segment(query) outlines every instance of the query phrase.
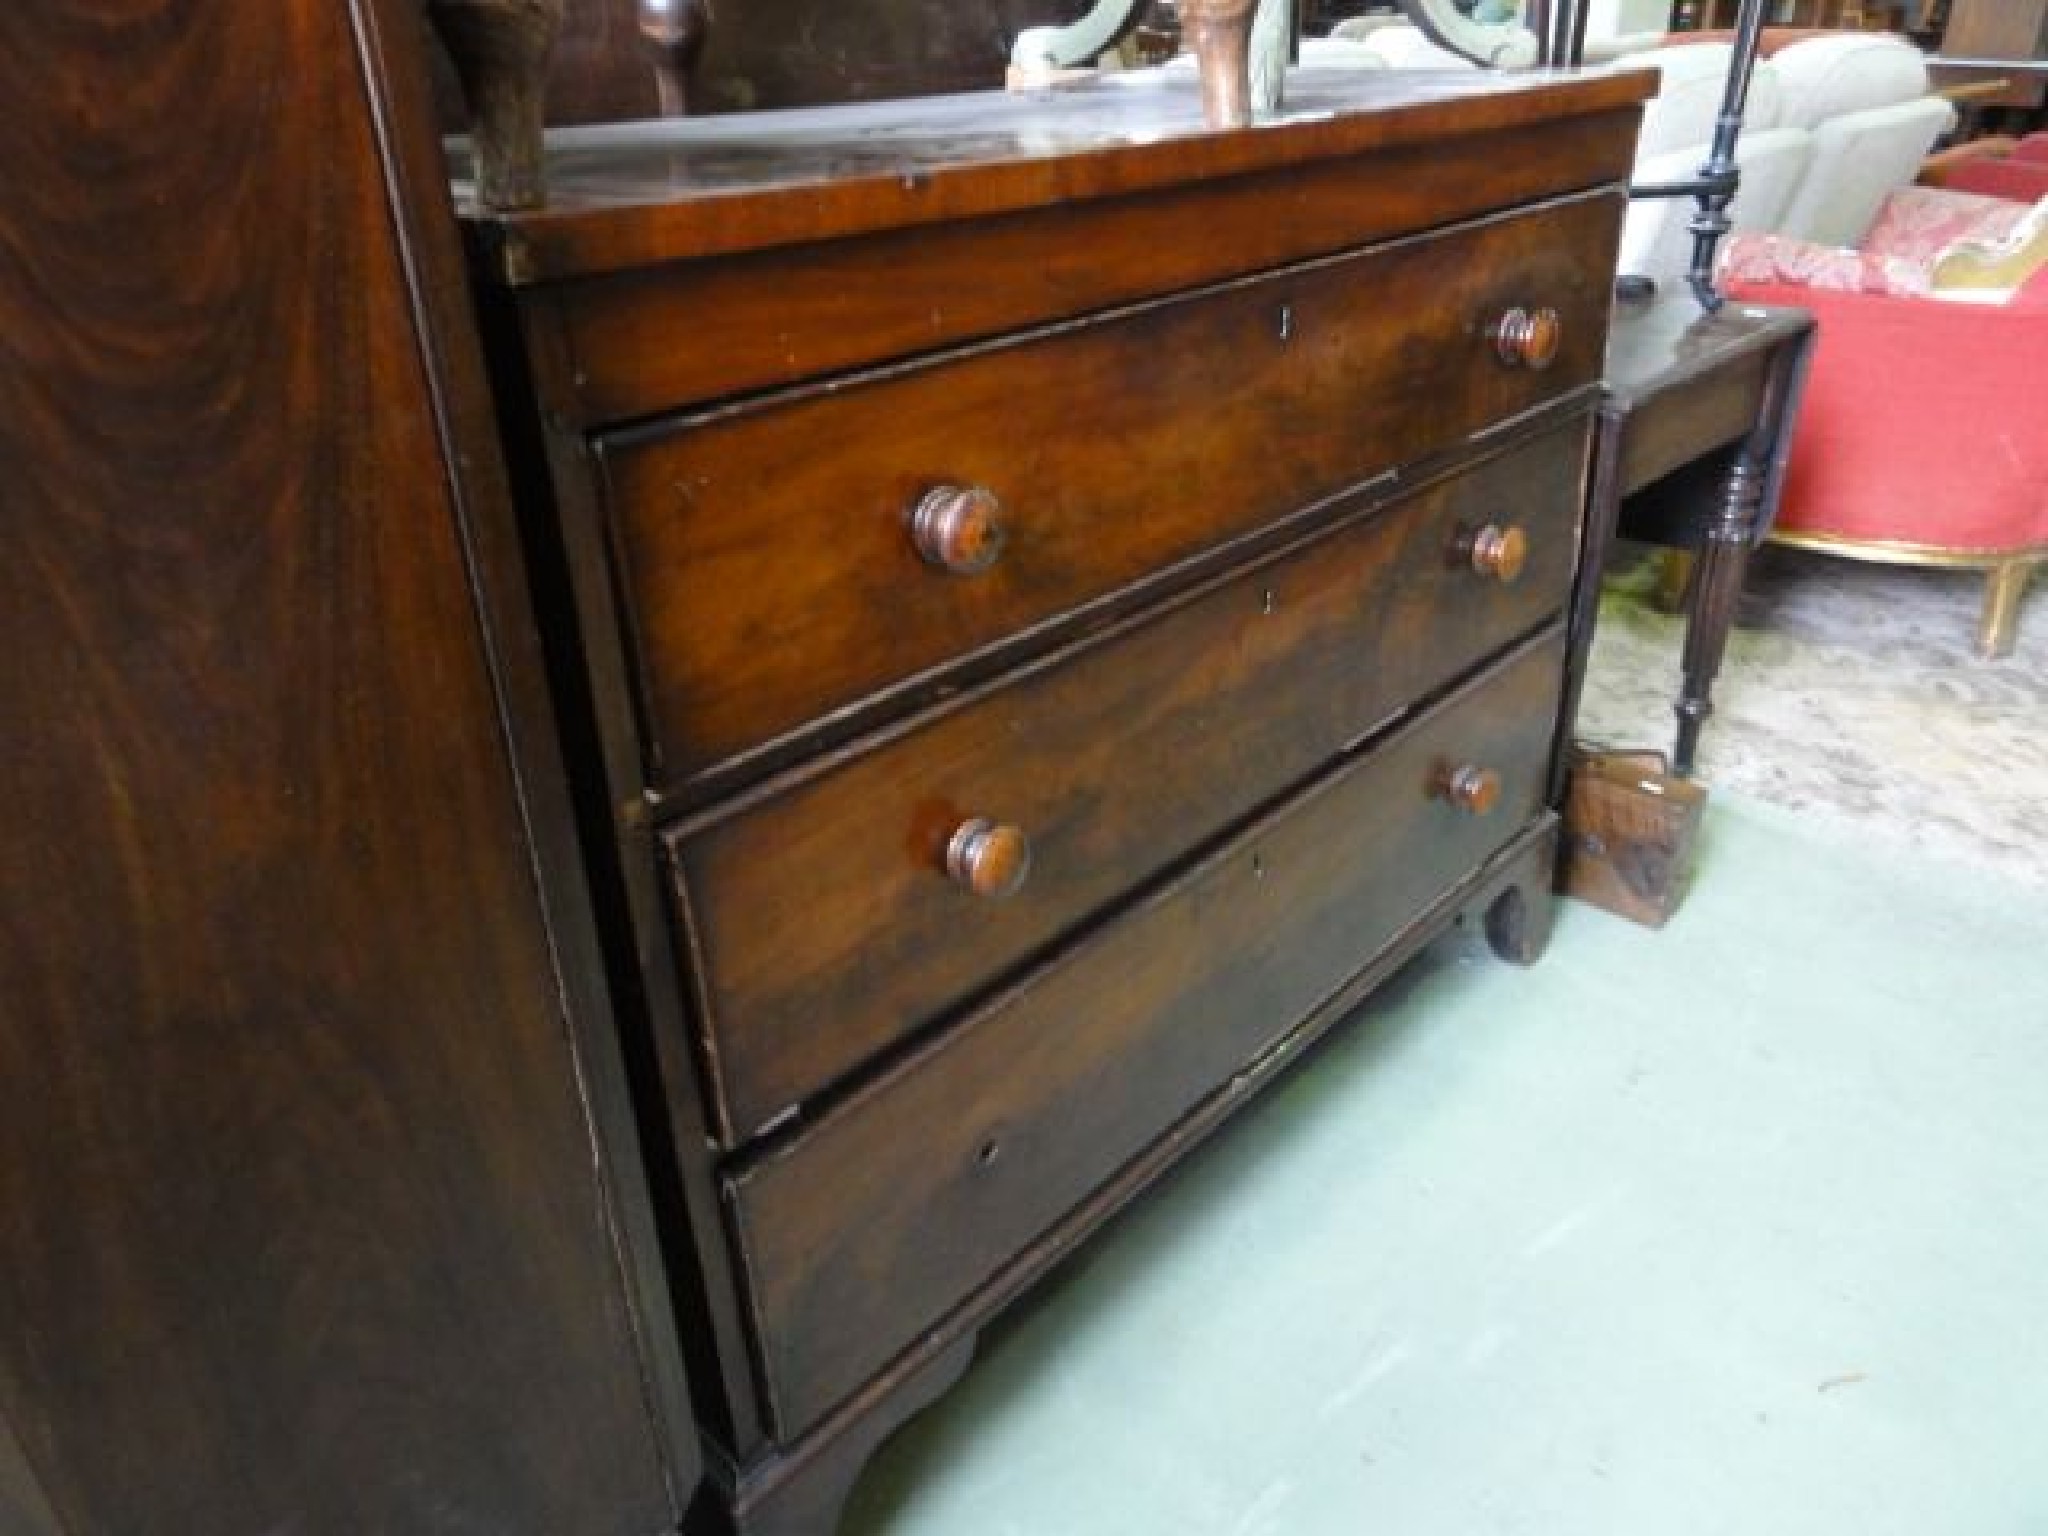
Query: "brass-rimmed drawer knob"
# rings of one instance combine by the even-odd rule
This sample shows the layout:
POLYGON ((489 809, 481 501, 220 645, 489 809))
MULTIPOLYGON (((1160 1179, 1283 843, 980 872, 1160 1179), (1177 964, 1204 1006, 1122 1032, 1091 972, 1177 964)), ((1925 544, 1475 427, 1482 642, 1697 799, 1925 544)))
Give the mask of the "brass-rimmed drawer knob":
POLYGON ((1504 585, 1513 584, 1523 572, 1528 553, 1528 538, 1523 529, 1514 525, 1487 524, 1465 536, 1461 543, 1461 554, 1473 572, 1493 579, 1504 585))
POLYGON ((1469 764, 1461 764, 1442 771, 1436 786, 1437 793, 1454 808, 1475 816, 1484 816, 1490 813, 1498 803, 1502 792, 1502 779, 1496 771, 1469 764))
POLYGON ((1007 531, 1002 503, 993 492, 982 486, 941 485, 926 492, 911 510, 909 521, 910 538, 920 557, 933 566, 957 575, 972 575, 986 570, 996 562, 1006 544, 1007 531))
POLYGON ((1558 355, 1563 340, 1563 322, 1556 309, 1546 306, 1531 309, 1517 306, 1505 311, 1487 330, 1498 358, 1504 365, 1541 371, 1551 365, 1558 355))
POLYGON ((1029 839, 1019 827, 982 818, 972 818, 960 824, 948 841, 945 853, 946 872, 958 885, 978 896, 996 900, 1013 894, 1023 885, 1030 870, 1032 854, 1029 839))

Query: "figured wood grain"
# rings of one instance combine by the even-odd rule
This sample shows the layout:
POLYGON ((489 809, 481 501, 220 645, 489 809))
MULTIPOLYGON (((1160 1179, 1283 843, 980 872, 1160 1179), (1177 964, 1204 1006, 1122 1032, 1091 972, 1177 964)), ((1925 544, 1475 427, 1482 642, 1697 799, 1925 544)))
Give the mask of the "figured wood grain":
POLYGON ((435 301, 456 254, 444 204, 416 202, 424 91, 383 77, 419 69, 424 43, 409 5, 131 0, 115 7, 6 7, 0 20, 0 462, 7 466, 0 577, 0 1062, 0 1414, 75 1536, 470 1531, 649 1535, 678 1519, 615 1192, 598 1162, 601 1071, 589 1055, 573 898, 539 881, 567 818, 525 750, 548 733, 506 719, 540 696, 486 636, 520 611, 471 586, 509 545, 469 520, 498 517, 472 336, 435 301))
POLYGON ((785 789, 775 787, 667 843, 693 937, 724 1122, 741 1137, 877 1051, 927 1025, 971 987, 984 984, 1316 769, 1412 699, 1423 696, 1563 607, 1577 559, 1577 513, 1586 431, 1577 423, 1222 582, 1171 612, 1042 667, 785 789), (1005 901, 975 901, 944 877, 945 840, 962 819, 984 814, 1022 827, 1033 847, 1030 877, 1005 901), (1478 576, 1459 552, 1474 530, 1497 519, 1524 529, 1533 547, 1528 568, 1512 586, 1478 576), (794 876, 806 899, 789 899, 794 876))
MULTIPOLYGON (((1654 76, 1633 70, 1538 82, 1481 72, 1332 70, 1290 77, 1288 114, 1250 132, 1218 133, 1206 128, 1193 79, 1156 73, 1051 98, 967 96, 723 119, 675 121, 567 132, 550 139, 550 206, 494 216, 472 210, 480 240, 500 273, 516 283, 582 277, 658 263, 946 223, 1069 202, 1088 202, 1470 137, 1517 136, 1574 117, 1609 116, 1594 153, 1600 168, 1571 184, 1585 187, 1626 173, 1629 132, 1654 76)), ((1513 181, 1512 156, 1495 155, 1482 175, 1513 181)))
POLYGON ((600 447, 612 535, 639 650, 651 783, 666 791, 829 716, 1086 605, 1598 376, 1609 281, 1591 258, 1613 241, 1619 204, 1596 193, 1527 213, 1275 275, 1091 325, 790 400, 608 439, 600 447), (905 534, 906 517, 933 484, 985 486, 1005 506, 1009 536, 1002 558, 980 575, 959 578, 928 567, 905 534), (1564 352, 1545 373, 1503 366, 1483 331, 1508 306, 1540 300, 1565 315, 1564 352))
POLYGON ((595 426, 956 344, 1349 249, 1624 176, 1611 115, 1538 124, 1519 133, 1511 157, 1484 135, 1392 148, 1361 159, 1319 162, 1087 204, 1062 203, 978 219, 875 233, 797 249, 781 247, 569 284, 548 291, 541 323, 560 333, 566 357, 541 383, 548 408, 566 421, 595 426))
POLYGON ((1374 751, 1244 833, 1177 883, 1010 992, 916 1059, 732 1179, 731 1197, 759 1324, 767 1387, 782 1432, 796 1433, 968 1296, 1004 1262, 1361 969, 1420 909, 1521 832, 1543 809, 1563 651, 1562 629, 1553 629, 1374 751), (1506 788, 1492 817, 1472 817, 1443 804, 1433 789, 1444 763, 1477 759, 1500 771, 1506 788))
MULTIPOLYGON (((1432 934, 1515 893, 1526 921, 1487 923, 1520 958, 1541 938, 1556 817, 1544 808, 1563 688, 1557 628, 1535 681, 1510 686, 1480 729, 1332 811, 1349 776, 1326 777, 1276 846, 1270 808, 1204 807, 1197 773, 1169 764, 1165 794, 1190 793, 1161 868, 1107 858, 1119 887, 1019 953, 989 952, 917 1035, 896 1038, 769 1127, 716 1125, 732 1146, 690 1140, 688 1107, 716 1089, 725 1039, 704 1030, 705 933, 678 924, 661 848, 752 815, 917 732, 1029 690, 1299 543, 1584 409, 1600 364, 1614 236, 1642 81, 1353 75, 1299 83, 1288 120, 1239 133, 1203 132, 1191 82, 1008 101, 982 98, 557 135, 551 163, 562 198, 547 218, 471 221, 532 531, 558 577, 545 597, 562 697, 575 696, 589 841, 617 884, 611 957, 644 1002, 677 1127, 677 1164, 717 1157, 728 1201, 725 1243, 698 1223, 680 1267, 715 1286, 738 1281, 752 1348, 735 1357, 720 1314, 703 1397, 718 1511, 743 1536, 810 1536, 829 1527, 849 1471, 992 1316, 1432 934), (937 486, 982 483, 939 462, 965 449, 999 473, 1004 547, 979 574, 947 575, 915 548, 904 519, 937 486), (1558 374, 1501 369, 1486 328, 1551 272, 1587 295, 1558 374), (1453 767, 1507 757, 1494 811, 1476 817, 1442 798, 1453 767), (1395 282, 1359 246, 1449 233, 1395 282), (1529 239, 1465 245, 1461 220, 1532 212, 1529 239), (708 647, 731 675, 700 674, 709 710, 658 698, 708 647), (1017 1184, 1001 1184, 1013 1145, 977 1117, 1000 1101, 1028 1130, 1017 1184), (1495 393, 1460 370, 1467 345, 1515 384, 1495 393), (1283 303, 1217 303, 1183 329, 1164 319, 1248 290, 1283 303), (960 1193, 963 1162, 991 1179, 985 1204, 960 1193), (1316 286, 1354 256, 1369 281, 1316 286), (1459 293, 1490 302, 1438 328, 1459 293), (1023 571, 1034 595, 1020 608, 1001 585, 1023 571), (891 655, 900 628, 931 651, 891 655), (1275 909, 1243 889, 1278 882, 1275 909)), ((1188 719, 1189 696, 1153 657, 1149 691, 1105 678, 1027 721, 1019 762, 1104 761, 1082 727, 1135 699, 1105 735, 1188 719)), ((745 878, 766 924, 822 903, 837 919, 904 857, 900 839, 881 865, 782 843, 763 822, 745 878)), ((874 954, 847 985, 818 985, 811 1033, 831 1036, 900 957, 874 954)), ((1004 772, 996 704, 966 748, 1004 772)), ((1312 735, 1324 717, 1278 681, 1267 692, 1312 735)), ((1246 673, 1277 677, 1256 626, 1243 631, 1246 673)), ((1308 625, 1297 657, 1324 682, 1337 674, 1308 625)), ((1245 686, 1226 661, 1196 668, 1223 693, 1245 686)), ((1135 779, 1106 769, 1089 782, 1121 796, 1135 779)), ((1214 734, 1263 732, 1239 707, 1214 734)))

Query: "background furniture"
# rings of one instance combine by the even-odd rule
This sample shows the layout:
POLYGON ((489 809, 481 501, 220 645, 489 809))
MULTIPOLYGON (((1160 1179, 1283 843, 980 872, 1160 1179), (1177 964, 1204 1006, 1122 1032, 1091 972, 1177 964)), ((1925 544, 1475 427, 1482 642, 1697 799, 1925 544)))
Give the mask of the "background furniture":
POLYGON ((143 0, 110 11, 21 6, 1 10, 0 459, 8 465, 0 557, 0 843, 0 1527, 13 1536, 254 1536, 260 1532, 652 1536, 676 1528, 698 1457, 488 399, 425 84, 425 39, 413 4, 143 0))
POLYGON ((1795 418, 1815 338, 1814 318, 1804 309, 1729 305, 1703 313, 1688 292, 1673 290, 1654 298, 1620 302, 1611 329, 1592 479, 1590 529, 1596 539, 1612 533, 1698 553, 1689 588, 1673 771, 1690 776, 1751 549, 1768 533, 1776 517, 1795 418))
MULTIPOLYGON (((1070 23, 1091 10, 1089 0, 718 0, 570 0, 547 79, 547 119, 552 125, 634 120, 682 110, 702 114, 1000 87, 1014 38, 1027 28, 1070 23)), ((433 59, 439 117, 445 132, 464 132, 467 124, 453 73, 438 56, 433 59)))
MULTIPOLYGON (((1782 39, 1756 67, 1735 158, 1742 178, 1729 214, 1734 229, 1777 232, 1824 243, 1853 244, 1869 228, 1886 193, 1913 180, 1933 142, 1955 120, 1951 104, 1930 93, 1925 59, 1910 43, 1888 34, 1836 34, 1782 39)), ((1617 67, 1657 67, 1662 87, 1647 107, 1634 182, 1648 184, 1673 180, 1697 168, 1707 153, 1731 56, 1727 43, 1690 41, 1628 56, 1617 67)), ((1692 204, 1682 199, 1635 203, 1623 235, 1621 270, 1669 282, 1683 275, 1690 260, 1692 204)))
MULTIPOLYGON (((1616 68, 1656 70, 1660 87, 1647 105, 1631 180, 1636 186, 1669 185, 1696 176, 1709 157, 1734 54, 1729 44, 1711 43, 1662 48, 1624 58, 1616 68)), ((1778 128, 1783 98, 1776 73, 1767 61, 1755 65, 1734 157, 1741 178, 1728 213, 1734 228, 1771 227, 1781 216, 1811 153, 1811 139, 1804 131, 1778 128)), ((1692 223, 1698 208, 1693 198, 1660 198, 1632 201, 1618 257, 1619 271, 1673 286, 1684 279, 1693 261, 1692 223)))
POLYGON ((1761 265, 1740 249, 1730 252, 1730 291, 1749 301, 1804 304, 1817 314, 1825 335, 1801 413, 1777 538, 1855 558, 1980 569, 1988 573, 1978 648, 1989 657, 2012 647, 2020 600, 2032 571, 2048 556, 2048 435, 2042 432, 2033 376, 2048 335, 2048 269, 2036 273, 2005 303, 1957 302, 1910 290, 1915 273, 1923 290, 1938 254, 1958 237, 2012 228, 2027 211, 2022 205, 1990 205, 1994 223, 1982 223, 1985 200, 1938 189, 1913 188, 1897 195, 1845 275, 1833 260, 1802 270, 1795 253, 1761 265), (1912 375, 1910 391, 1880 386, 1906 368, 1912 375))
MULTIPOLYGON (((1941 53, 1959 58, 2040 61, 2048 57, 2048 0, 1952 0, 1942 39, 1941 53)), ((2038 108, 2048 96, 2048 77, 2030 72, 2012 74, 2007 92, 1992 99, 1994 104, 2022 108, 2038 108)))
POLYGON ((714 1479, 742 1531, 821 1536, 874 1443, 962 1368, 981 1325, 1137 1193, 1427 939, 1466 913, 1517 958, 1532 957, 1548 924, 1565 710, 1587 633, 1567 622, 1584 552, 1582 483, 1640 75, 1530 83, 1305 71, 1288 83, 1295 117, 1243 133, 1204 131, 1193 80, 1166 74, 1033 99, 969 98, 600 129, 559 141, 549 209, 474 221, 527 527, 632 1060, 658 1061, 656 1158, 714 1479))
POLYGON ((1931 93, 1925 57, 1910 44, 1887 33, 1817 38, 1797 43, 1774 54, 1772 61, 1784 98, 1783 124, 1812 135, 1812 153, 1776 229, 1793 237, 1825 244, 1854 244, 1869 230, 1887 193, 1912 181, 1937 138, 1955 124, 1954 108, 1931 93))
POLYGON ((1963 143, 1930 158, 1921 166, 1919 184, 2032 204, 2048 196, 2048 133, 2035 133, 2017 139, 2007 136, 1993 136, 1963 143))

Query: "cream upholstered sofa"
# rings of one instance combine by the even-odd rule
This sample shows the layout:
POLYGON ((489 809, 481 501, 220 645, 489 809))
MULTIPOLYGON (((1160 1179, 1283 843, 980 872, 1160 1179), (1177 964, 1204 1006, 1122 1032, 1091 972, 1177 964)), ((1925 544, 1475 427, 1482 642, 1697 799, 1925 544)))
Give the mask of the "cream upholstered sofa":
MULTIPOLYGON (((1663 78, 1659 91, 1647 104, 1631 179, 1638 186, 1679 182, 1694 177, 1708 157, 1733 52, 1726 42, 1664 46, 1624 57, 1614 68, 1655 68, 1663 78)), ((1780 127, 1784 95, 1772 63, 1759 60, 1753 74, 1736 154, 1741 180, 1729 215, 1735 228, 1773 228, 1793 196, 1812 154, 1812 136, 1802 129, 1780 127)), ((1681 278, 1691 265, 1692 243, 1689 225, 1697 204, 1690 198, 1638 200, 1629 207, 1621 242, 1619 271, 1667 282, 1681 278)))
POLYGON ((1807 39, 1779 50, 1770 61, 1781 89, 1780 125, 1811 134, 1812 152, 1797 186, 1776 227, 1776 232, 1827 245, 1854 245, 1868 233, 1888 193, 1912 182, 1938 137, 1954 126, 1955 111, 1945 99, 1931 95, 1925 56, 1905 39, 1885 33, 1841 33, 1807 39))
MULTIPOLYGON (((1741 180, 1729 214, 1734 229, 1781 233, 1830 245, 1853 245, 1867 231, 1887 193, 1911 182, 1934 141, 1955 121, 1951 105, 1930 93, 1925 57, 1905 38, 1889 33, 1839 32, 1800 37, 1756 62, 1736 151, 1741 180)), ((1633 0, 1595 0, 1588 23, 1588 52, 1618 51, 1611 69, 1654 69, 1662 76, 1659 93, 1647 103, 1631 179, 1637 186, 1683 182, 1697 174, 1709 154, 1733 53, 1728 41, 1674 42, 1639 50, 1647 30, 1624 30, 1651 16, 1633 0)), ((1434 44, 1416 28, 1396 18, 1376 17, 1340 23, 1321 49, 1305 44, 1304 60, 1397 68, 1475 68, 1471 62, 1434 44)), ((1619 271, 1668 283, 1681 280, 1691 266, 1693 199, 1638 200, 1629 208, 1621 243, 1619 271)), ((1529 47, 1499 61, 1510 68, 1534 58, 1534 34, 1523 33, 1529 47)))
MULTIPOLYGON (((1835 33, 1798 40, 1757 62, 1736 153, 1742 179, 1729 216, 1735 229, 1780 233, 1832 245, 1853 245, 1868 230, 1888 192, 1911 182, 1930 147, 1955 119, 1949 103, 1930 94, 1925 58, 1907 40, 1887 33, 1835 33)), ((1727 42, 1671 44, 1621 58, 1615 68, 1657 68, 1664 78, 1660 93, 1648 104, 1633 178, 1638 185, 1686 180, 1707 158, 1731 58, 1727 42)), ((1621 271, 1674 280, 1690 265, 1692 200, 1639 201, 1631 208, 1622 243, 1621 271)))

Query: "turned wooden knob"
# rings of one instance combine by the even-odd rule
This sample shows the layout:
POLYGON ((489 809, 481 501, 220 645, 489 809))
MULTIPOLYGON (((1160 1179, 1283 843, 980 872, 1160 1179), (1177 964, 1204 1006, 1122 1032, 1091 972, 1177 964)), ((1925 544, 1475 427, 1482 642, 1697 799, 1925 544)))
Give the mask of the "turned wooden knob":
POLYGON ((1019 827, 974 817, 962 823, 949 838, 945 854, 946 871, 954 881, 977 896, 994 899, 1010 896, 1022 886, 1030 870, 1031 848, 1027 836, 1019 827))
POLYGON ((1465 763, 1446 770, 1438 782, 1438 793, 1455 808, 1475 816, 1484 816, 1490 813, 1498 802, 1503 788, 1500 775, 1494 771, 1465 763))
POLYGON ((1525 533, 1519 526, 1488 524, 1469 535, 1464 553, 1471 569, 1479 575, 1491 577, 1504 585, 1515 583, 1524 568, 1528 552, 1528 541, 1525 533))
POLYGON ((910 534, 914 547, 927 563, 957 575, 973 575, 992 566, 1003 551, 1007 535, 1002 504, 987 488, 946 485, 929 490, 911 510, 910 534))
POLYGON ((1543 370, 1557 358, 1562 342, 1562 319, 1556 310, 1546 306, 1528 310, 1518 306, 1505 311, 1488 329, 1487 334, 1494 344, 1496 355, 1507 366, 1543 370))

